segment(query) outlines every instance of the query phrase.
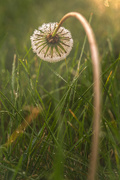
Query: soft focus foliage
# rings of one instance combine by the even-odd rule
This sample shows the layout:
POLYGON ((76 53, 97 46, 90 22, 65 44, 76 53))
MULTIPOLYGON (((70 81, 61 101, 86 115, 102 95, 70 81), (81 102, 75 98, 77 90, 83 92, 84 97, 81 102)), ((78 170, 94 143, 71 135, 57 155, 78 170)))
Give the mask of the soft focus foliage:
POLYGON ((44 23, 57 22, 67 13, 71 11, 76 11, 82 13, 88 21, 93 13, 91 24, 96 37, 100 54, 101 64, 102 69, 101 74, 101 81, 102 85, 101 89, 103 100, 101 119, 102 124, 100 136, 100 148, 99 165, 97 175, 98 179, 102 180, 111 179, 119 179, 120 175, 120 82, 120 61, 119 52, 120 42, 119 38, 120 28, 120 11, 119 0, 99 0, 28 0, 0 0, 0 179, 8 179, 13 180, 18 179, 31 180, 46 179, 51 180, 56 179, 61 180, 62 178, 71 180, 76 179, 86 180, 88 169, 88 164, 90 156, 90 151, 92 131, 92 123, 94 106, 93 105, 93 81, 91 60, 88 42, 85 36, 85 32, 76 19, 71 18, 62 23, 65 28, 70 30, 74 41, 74 45, 69 56, 63 61, 53 64, 43 61, 32 52, 30 38, 35 30, 44 23))
MULTIPOLYGON (((120 25, 119 21, 120 17, 120 11, 118 5, 118 9, 113 8, 114 1, 111 0, 109 3, 109 7, 104 6, 104 1, 90 0, 82 1, 84 0, 65 0, 67 1, 61 0, 62 1, 56 0, 50 0, 52 1, 47 0, 41 1, 43 0, 24 0, 26 1, 20 0, 7 0, 3 1, 0 1, 0 47, 1 45, 0 52, 0 56, 2 57, 4 51, 4 57, 6 54, 6 67, 8 68, 12 65, 13 54, 17 52, 21 56, 25 55, 24 49, 27 45, 28 50, 30 46, 30 42, 29 38, 37 27, 42 25, 43 23, 54 22, 59 21, 63 15, 71 11, 75 11, 79 12, 84 15, 89 20, 90 13, 94 13, 93 18, 92 26, 95 32, 100 51, 102 52, 103 48, 108 49, 108 44, 107 40, 108 38, 112 41, 114 46, 113 50, 118 54, 120 44, 119 43, 119 35, 120 25)), ((77 21, 73 18, 72 18, 64 23, 64 26, 70 30, 73 36, 73 38, 77 43, 79 38, 80 45, 82 45, 84 32, 77 21), (78 31, 79 28, 80 34, 78 31)))

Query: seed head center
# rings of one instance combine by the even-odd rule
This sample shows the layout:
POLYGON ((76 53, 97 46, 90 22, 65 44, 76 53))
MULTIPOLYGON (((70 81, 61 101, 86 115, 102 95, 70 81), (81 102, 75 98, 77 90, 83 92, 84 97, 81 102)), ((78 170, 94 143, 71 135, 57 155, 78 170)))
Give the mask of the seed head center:
POLYGON ((58 43, 59 39, 59 37, 57 33, 53 38, 52 34, 48 34, 46 37, 48 43, 53 44, 54 44, 58 43))

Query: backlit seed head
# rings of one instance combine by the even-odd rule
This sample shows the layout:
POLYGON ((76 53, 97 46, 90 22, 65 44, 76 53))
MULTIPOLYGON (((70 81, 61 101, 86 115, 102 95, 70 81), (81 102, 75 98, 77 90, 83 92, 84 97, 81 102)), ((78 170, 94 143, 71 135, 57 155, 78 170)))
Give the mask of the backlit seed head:
POLYGON ((32 36, 30 37, 31 41, 32 48, 34 53, 35 53, 42 59, 49 62, 56 62, 62 60, 63 60, 67 57, 70 52, 73 46, 73 40, 71 34, 68 30, 63 27, 60 27, 54 37, 52 35, 54 31, 58 24, 59 23, 47 23, 49 24, 44 24, 36 30, 34 32, 32 36))

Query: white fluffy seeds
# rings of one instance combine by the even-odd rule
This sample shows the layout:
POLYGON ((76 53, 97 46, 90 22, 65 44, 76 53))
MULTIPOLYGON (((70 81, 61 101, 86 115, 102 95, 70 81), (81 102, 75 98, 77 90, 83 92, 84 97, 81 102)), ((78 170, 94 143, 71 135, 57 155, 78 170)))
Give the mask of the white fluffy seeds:
POLYGON ((57 26, 58 23, 47 23, 49 24, 44 24, 36 30, 34 32, 32 36, 30 37, 31 41, 32 48, 34 53, 35 53, 42 59, 49 62, 56 62, 62 60, 64 60, 69 54, 73 46, 73 40, 71 34, 68 30, 63 27, 60 27, 57 32, 55 36, 53 38, 52 35, 54 31, 57 26))

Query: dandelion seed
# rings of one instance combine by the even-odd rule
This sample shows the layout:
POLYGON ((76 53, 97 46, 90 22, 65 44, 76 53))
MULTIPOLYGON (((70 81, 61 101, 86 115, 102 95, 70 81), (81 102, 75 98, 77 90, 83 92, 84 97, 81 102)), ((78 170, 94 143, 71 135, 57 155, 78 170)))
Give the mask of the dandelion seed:
POLYGON ((62 28, 61 26, 55 35, 56 36, 52 36, 53 33, 58 24, 59 23, 47 23, 49 24, 44 24, 36 30, 34 32, 32 36, 30 37, 33 51, 35 53, 42 59, 49 62, 56 62, 62 60, 64 60, 69 54, 73 46, 73 40, 70 31, 69 31, 63 27, 62 28))

